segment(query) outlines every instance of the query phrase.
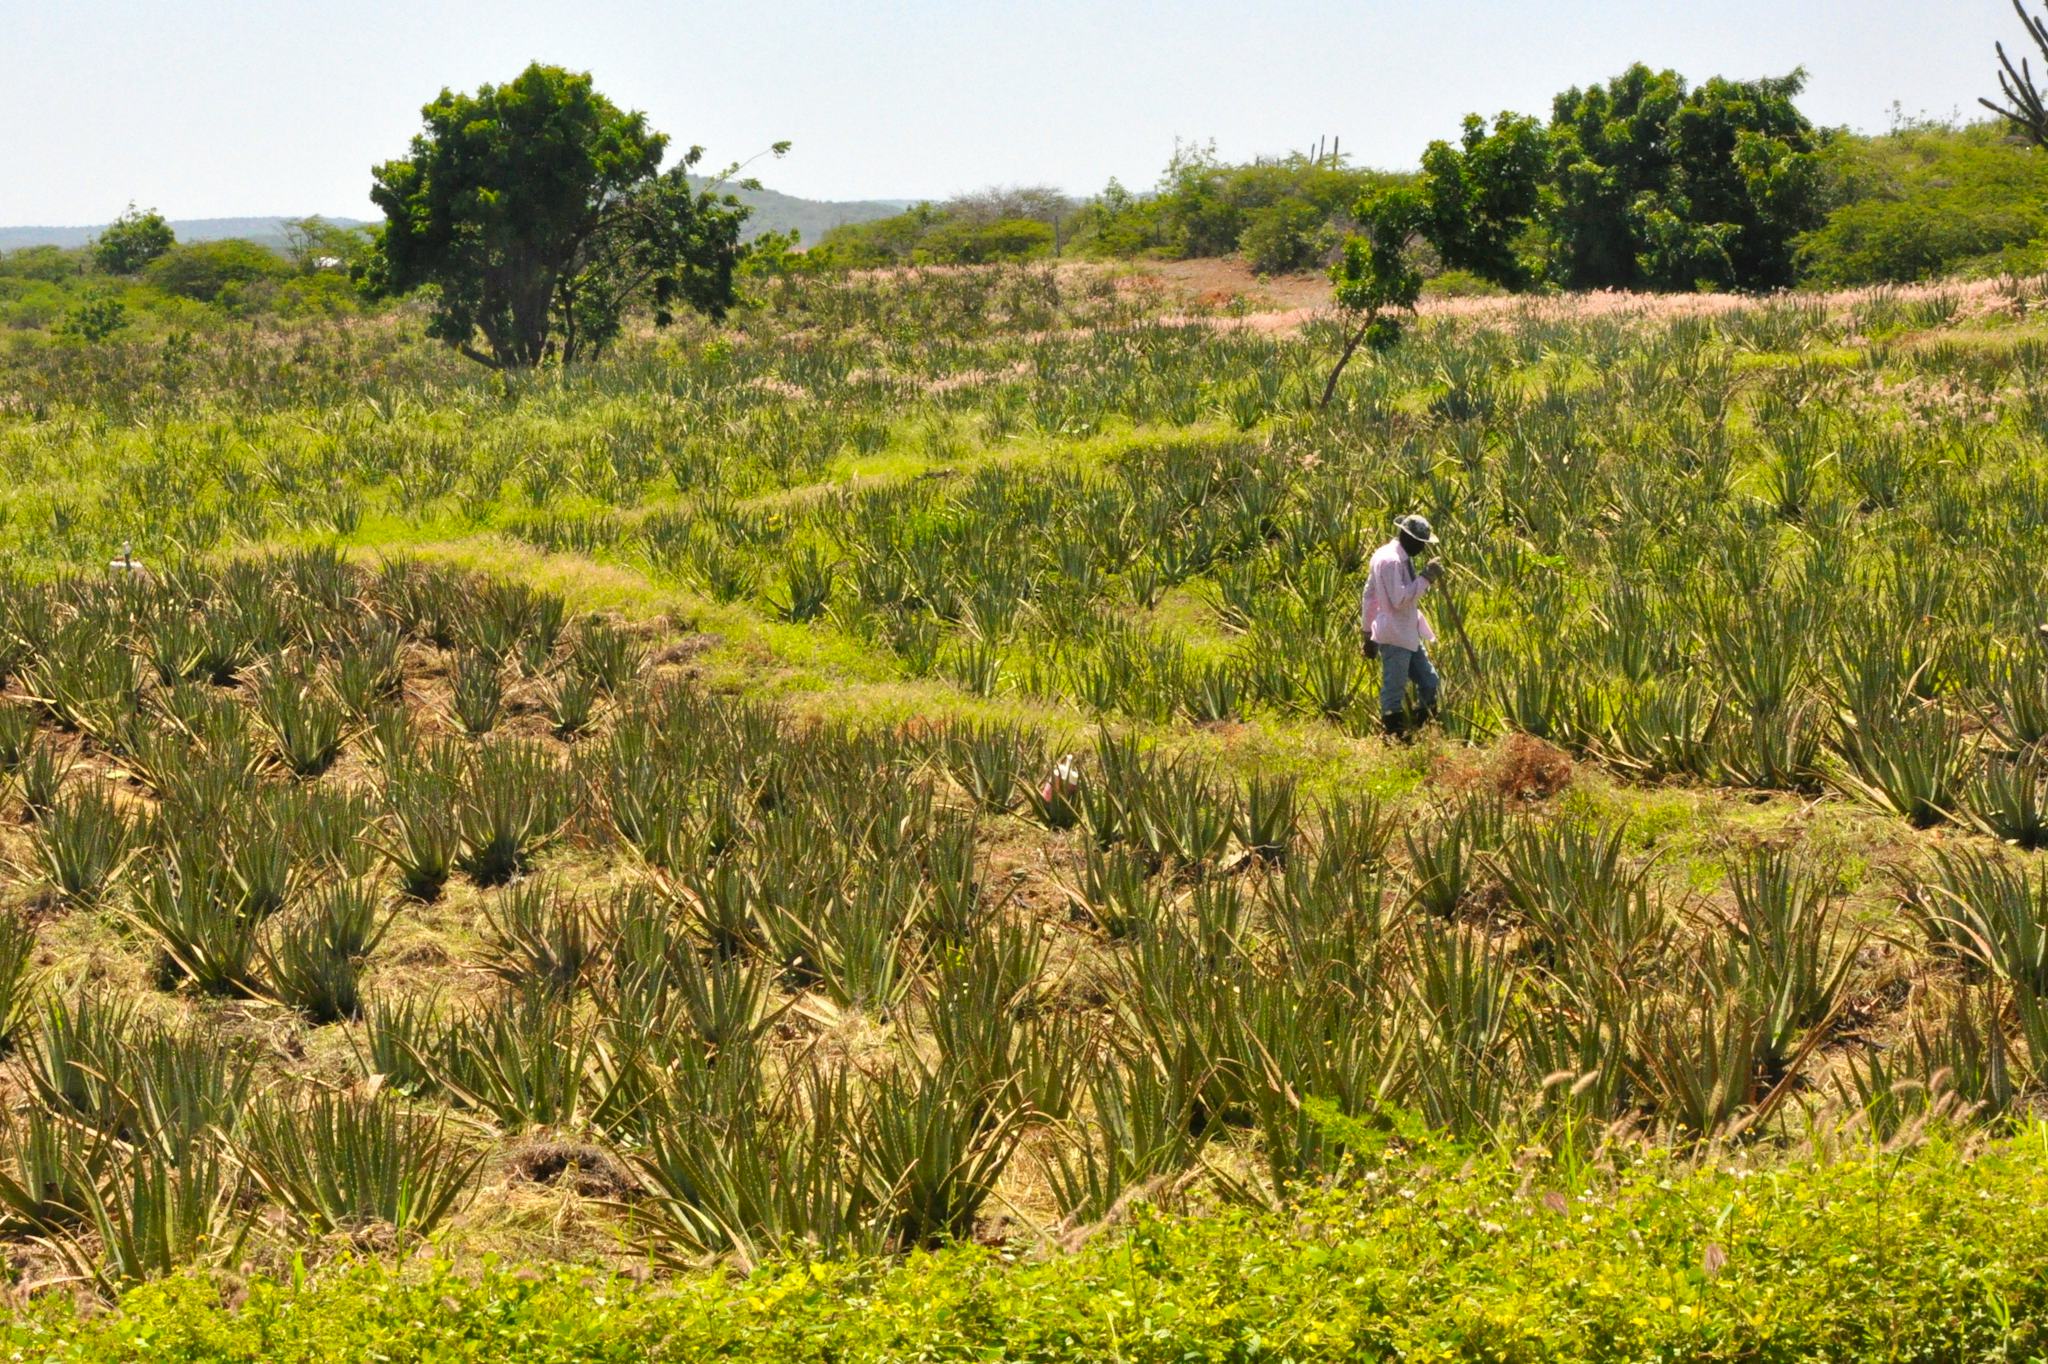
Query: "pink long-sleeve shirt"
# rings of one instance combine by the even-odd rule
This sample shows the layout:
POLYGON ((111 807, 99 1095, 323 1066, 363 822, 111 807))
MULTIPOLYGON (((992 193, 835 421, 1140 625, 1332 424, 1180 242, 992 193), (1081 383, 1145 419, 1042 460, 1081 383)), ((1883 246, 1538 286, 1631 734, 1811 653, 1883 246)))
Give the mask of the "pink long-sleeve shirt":
POLYGON ((1377 644, 1406 649, 1419 649, 1436 638, 1419 607, 1419 600, 1431 584, 1414 570, 1411 558, 1396 538, 1381 546, 1372 557, 1361 604, 1361 624, 1368 638, 1377 644))

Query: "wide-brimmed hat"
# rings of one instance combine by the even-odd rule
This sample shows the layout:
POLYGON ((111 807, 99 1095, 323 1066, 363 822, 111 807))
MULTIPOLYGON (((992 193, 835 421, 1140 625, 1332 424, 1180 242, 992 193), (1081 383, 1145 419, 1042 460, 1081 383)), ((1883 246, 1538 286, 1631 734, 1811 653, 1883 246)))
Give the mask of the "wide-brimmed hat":
POLYGON ((1408 514, 1397 519, 1394 524, 1397 530, 1426 545, 1433 545, 1438 543, 1428 519, 1420 514, 1408 514))

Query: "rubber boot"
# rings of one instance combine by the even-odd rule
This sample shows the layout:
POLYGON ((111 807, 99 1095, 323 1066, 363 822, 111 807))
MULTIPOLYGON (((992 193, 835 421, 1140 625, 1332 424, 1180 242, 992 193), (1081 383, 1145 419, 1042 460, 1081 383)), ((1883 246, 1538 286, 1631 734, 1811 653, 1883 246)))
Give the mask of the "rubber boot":
POLYGON ((1407 726, 1407 715, 1402 711, 1382 713, 1382 722, 1384 733, 1391 739, 1399 740, 1405 737, 1407 726))

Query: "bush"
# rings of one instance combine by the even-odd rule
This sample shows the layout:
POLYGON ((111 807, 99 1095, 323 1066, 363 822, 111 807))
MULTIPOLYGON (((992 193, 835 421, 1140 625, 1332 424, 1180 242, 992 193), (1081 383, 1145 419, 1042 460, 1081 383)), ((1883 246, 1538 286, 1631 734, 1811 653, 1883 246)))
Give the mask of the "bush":
POLYGON ((1010 219, 977 226, 964 223, 948 223, 927 234, 914 256, 918 263, 980 264, 1031 259, 1051 255, 1056 235, 1051 223, 1026 219, 1010 219))
POLYGON ((97 344, 110 338, 126 325, 126 307, 119 299, 103 295, 90 295, 75 305, 67 312, 57 328, 58 333, 86 344, 97 344))
POLYGON ((1508 290, 1467 270, 1447 270, 1425 281, 1424 297, 1437 298, 1457 298, 1505 296, 1508 290))
POLYGON ((1320 251, 1323 232, 1334 234, 1347 225, 1352 207, 1367 192, 1413 181, 1411 176, 1363 169, 1298 155, 1234 165, 1217 159, 1212 145, 1179 145, 1153 193, 1137 195, 1113 180, 1076 220, 1075 246, 1082 253, 1111 256, 1159 255, 1180 258, 1218 256, 1241 250, 1261 271, 1305 269, 1320 251))
POLYGON ((148 282, 168 294, 201 302, 234 302, 249 285, 259 281, 281 279, 291 274, 290 266, 281 256, 255 243, 238 238, 178 246, 150 264, 144 274, 148 282))
POLYGON ((360 310, 360 296, 356 287, 348 277, 333 271, 302 274, 285 282, 279 287, 272 302, 277 315, 286 318, 316 318, 350 315, 360 310))
POLYGON ((1288 199, 1270 204, 1250 214, 1238 244, 1240 251, 1251 268, 1261 274, 1291 273, 1307 269, 1314 265, 1323 247, 1324 219, 1314 206, 1302 200, 1288 199))
POLYGON ((84 272, 85 252, 48 245, 39 245, 21 248, 0 254, 0 279, 15 279, 59 283, 80 277, 84 272))
POLYGON ((904 264, 982 264, 1038 258, 1054 253, 1055 233, 1052 223, 1032 218, 1007 218, 984 221, 952 206, 921 204, 906 212, 889 218, 834 228, 803 256, 805 265, 812 268, 862 269, 904 264))
POLYGON ((842 224, 827 231, 804 255, 807 263, 815 267, 854 269, 876 268, 908 262, 923 236, 944 220, 943 210, 927 202, 895 216, 861 223, 842 224))

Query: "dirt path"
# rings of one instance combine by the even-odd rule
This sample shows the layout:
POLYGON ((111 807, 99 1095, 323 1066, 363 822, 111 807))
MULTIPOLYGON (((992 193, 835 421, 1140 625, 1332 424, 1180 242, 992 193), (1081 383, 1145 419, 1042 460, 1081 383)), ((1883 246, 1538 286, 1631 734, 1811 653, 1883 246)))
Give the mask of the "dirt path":
MULTIPOLYGON (((1948 297, 1956 302, 1956 321, 2000 312, 2021 314, 2042 303, 2041 282, 1988 279, 1771 295, 1634 293, 1618 291, 1549 295, 1503 295, 1423 299, 1418 311, 1422 317, 1487 321, 1526 317, 1545 320, 1580 320, 1603 316, 1662 322, 1689 316, 1716 317, 1743 310, 1785 303, 1819 304, 1832 313, 1849 313, 1882 298, 1905 303, 1948 297)), ((1332 306, 1331 285, 1321 272, 1269 277, 1257 276, 1239 259, 1138 262, 1127 278, 1183 302, 1190 312, 1166 320, 1277 334, 1292 332, 1332 306), (1219 312, 1240 302, 1247 312, 1219 312)))

